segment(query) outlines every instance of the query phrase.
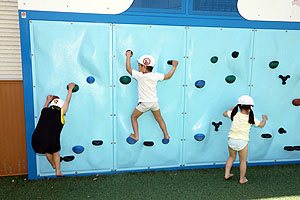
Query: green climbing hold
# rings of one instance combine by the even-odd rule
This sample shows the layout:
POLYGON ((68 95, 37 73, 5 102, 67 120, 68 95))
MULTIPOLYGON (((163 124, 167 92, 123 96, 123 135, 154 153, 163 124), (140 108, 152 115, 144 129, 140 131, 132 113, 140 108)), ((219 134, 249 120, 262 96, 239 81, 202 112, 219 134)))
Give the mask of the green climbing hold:
POLYGON ((279 63, 278 61, 273 61, 269 63, 269 67, 272 69, 274 69, 278 67, 279 63))
POLYGON ((218 57, 216 56, 213 57, 209 60, 213 63, 216 63, 218 61, 218 57))
MULTIPOLYGON (((79 89, 79 87, 76 83, 74 87, 72 90, 73 93, 78 91, 79 89)), ((67 89, 68 91, 68 87, 67 85, 67 89)))
POLYGON ((123 76, 120 78, 120 82, 123 84, 125 84, 125 85, 130 83, 131 82, 131 78, 128 76, 123 76))
POLYGON ((225 80, 226 82, 231 84, 232 83, 236 80, 236 77, 234 75, 230 75, 226 77, 225 80))

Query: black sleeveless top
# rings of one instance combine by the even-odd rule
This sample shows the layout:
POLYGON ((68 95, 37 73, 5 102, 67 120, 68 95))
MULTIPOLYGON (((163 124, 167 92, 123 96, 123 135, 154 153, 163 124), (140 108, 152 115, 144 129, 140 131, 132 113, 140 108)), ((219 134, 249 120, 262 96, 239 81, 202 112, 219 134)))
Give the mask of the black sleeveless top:
POLYGON ((43 108, 42 112, 41 110, 41 115, 35 130, 32 136, 32 146, 35 152, 43 154, 48 153, 52 154, 53 153, 57 152, 61 149, 60 142, 60 136, 62 129, 64 125, 63 111, 61 108, 54 106, 51 107, 43 108))

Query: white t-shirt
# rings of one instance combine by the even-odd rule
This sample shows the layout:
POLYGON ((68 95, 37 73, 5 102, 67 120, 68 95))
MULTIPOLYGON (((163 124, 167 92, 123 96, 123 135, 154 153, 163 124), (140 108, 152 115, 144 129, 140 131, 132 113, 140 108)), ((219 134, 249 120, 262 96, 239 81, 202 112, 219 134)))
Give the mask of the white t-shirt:
POLYGON ((157 82, 160 81, 164 80, 164 74, 159 73, 155 73, 149 72, 151 73, 145 73, 139 72, 135 70, 132 70, 132 77, 136 79, 138 82, 138 102, 156 102, 158 101, 157 94, 156 90, 157 82))
MULTIPOLYGON (((238 139, 242 140, 249 141, 249 135, 250 129, 252 125, 248 122, 249 120, 249 115, 243 114, 241 112, 237 112, 237 113, 233 118, 232 124, 230 129, 228 137, 234 139, 238 139)), ((257 118, 254 117, 255 126, 257 126, 261 123, 260 122, 257 118)), ((227 114, 229 117, 230 119, 232 111, 228 111, 227 114)))

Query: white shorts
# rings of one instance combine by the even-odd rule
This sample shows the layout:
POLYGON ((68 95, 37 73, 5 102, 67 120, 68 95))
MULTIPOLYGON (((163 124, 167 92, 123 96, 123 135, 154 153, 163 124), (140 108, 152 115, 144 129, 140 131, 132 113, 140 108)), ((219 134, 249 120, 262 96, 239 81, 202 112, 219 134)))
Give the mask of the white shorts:
POLYGON ((158 102, 139 102, 137 106, 136 105, 136 109, 140 111, 141 112, 145 112, 149 110, 154 111, 156 111, 160 109, 159 106, 158 102))
POLYGON ((240 151, 242 150, 247 146, 248 142, 248 141, 236 139, 228 138, 228 146, 232 149, 236 151, 240 151))

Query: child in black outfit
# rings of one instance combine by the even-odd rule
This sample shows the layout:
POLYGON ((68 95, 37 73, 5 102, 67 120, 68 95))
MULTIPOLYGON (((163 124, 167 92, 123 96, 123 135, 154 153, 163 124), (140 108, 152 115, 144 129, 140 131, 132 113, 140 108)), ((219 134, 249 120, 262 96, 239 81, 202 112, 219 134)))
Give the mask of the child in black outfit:
POLYGON ((48 95, 46 102, 41 112, 40 118, 37 125, 35 130, 32 136, 32 147, 36 153, 45 154, 47 159, 54 169, 56 169, 56 176, 63 176, 60 170, 60 157, 59 152, 61 148, 60 143, 60 134, 65 123, 64 115, 68 109, 72 94, 72 90, 76 84, 70 83, 68 86, 68 92, 67 97, 65 102, 58 97, 52 95, 48 95))

